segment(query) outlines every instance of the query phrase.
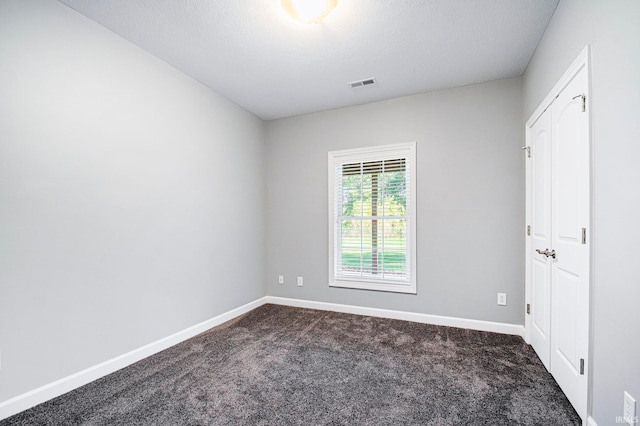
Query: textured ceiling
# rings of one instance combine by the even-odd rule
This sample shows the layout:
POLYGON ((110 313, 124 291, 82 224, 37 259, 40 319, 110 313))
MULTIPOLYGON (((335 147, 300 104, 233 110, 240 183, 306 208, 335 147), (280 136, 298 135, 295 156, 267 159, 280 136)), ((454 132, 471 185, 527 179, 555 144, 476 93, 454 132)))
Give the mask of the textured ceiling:
POLYGON ((339 0, 337 9, 319 24, 303 24, 293 20, 281 9, 278 0, 59 0, 189 75, 264 119, 278 118, 521 75, 524 71, 559 0, 339 0), (352 89, 346 83, 375 76, 377 85, 352 89))

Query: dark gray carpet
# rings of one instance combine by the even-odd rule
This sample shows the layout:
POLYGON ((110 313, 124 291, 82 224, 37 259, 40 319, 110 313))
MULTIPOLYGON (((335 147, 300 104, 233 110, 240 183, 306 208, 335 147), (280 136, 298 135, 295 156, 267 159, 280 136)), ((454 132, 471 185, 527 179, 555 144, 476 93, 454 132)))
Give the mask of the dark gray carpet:
POLYGON ((0 425, 172 425, 317 424, 382 425, 399 424, 432 425, 578 425, 581 421, 557 385, 528 345, 519 337, 361 316, 269 305, 265 305, 239 318, 69 393, 5 420, 0 425))

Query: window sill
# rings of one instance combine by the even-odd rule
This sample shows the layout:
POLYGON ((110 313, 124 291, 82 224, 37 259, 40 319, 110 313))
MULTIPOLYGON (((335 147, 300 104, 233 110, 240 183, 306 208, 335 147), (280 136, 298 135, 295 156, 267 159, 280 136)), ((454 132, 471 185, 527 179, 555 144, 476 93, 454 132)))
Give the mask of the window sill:
POLYGON ((378 291, 399 293, 408 294, 417 294, 415 283, 389 283, 353 280, 333 280, 328 283, 330 287, 358 289, 378 291))

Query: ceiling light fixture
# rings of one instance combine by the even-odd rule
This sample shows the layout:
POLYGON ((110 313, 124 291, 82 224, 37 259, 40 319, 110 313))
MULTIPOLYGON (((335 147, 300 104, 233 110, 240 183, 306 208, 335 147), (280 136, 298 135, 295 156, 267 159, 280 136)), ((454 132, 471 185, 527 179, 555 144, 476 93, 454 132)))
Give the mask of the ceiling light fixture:
POLYGON ((336 8, 338 0, 281 0, 281 6, 286 12, 294 18, 305 23, 316 23, 323 19, 327 16, 336 8))

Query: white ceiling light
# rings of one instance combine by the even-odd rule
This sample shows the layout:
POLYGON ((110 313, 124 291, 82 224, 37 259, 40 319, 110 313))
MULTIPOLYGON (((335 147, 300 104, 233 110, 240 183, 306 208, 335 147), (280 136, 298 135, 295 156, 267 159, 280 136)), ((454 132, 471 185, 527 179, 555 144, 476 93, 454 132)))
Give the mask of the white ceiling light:
POLYGON ((296 19, 305 23, 316 23, 323 19, 330 14, 337 5, 337 0, 281 0, 281 6, 287 13, 296 19))

